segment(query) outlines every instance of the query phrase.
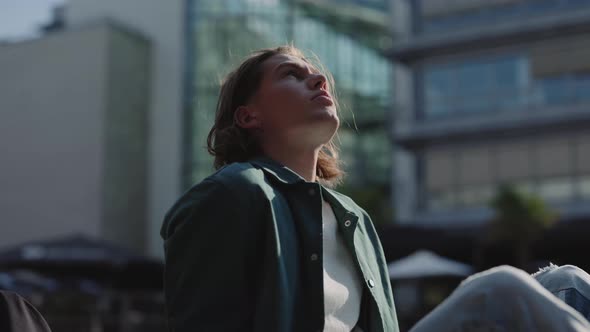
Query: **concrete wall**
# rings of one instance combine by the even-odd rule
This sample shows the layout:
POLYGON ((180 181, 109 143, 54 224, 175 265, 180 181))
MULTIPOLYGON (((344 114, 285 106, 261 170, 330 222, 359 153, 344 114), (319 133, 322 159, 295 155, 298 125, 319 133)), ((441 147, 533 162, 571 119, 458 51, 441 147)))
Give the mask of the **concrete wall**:
POLYGON ((150 65, 150 43, 135 34, 111 27, 108 42, 108 62, 106 80, 105 108, 103 115, 104 129, 103 134, 104 156, 102 180, 102 214, 101 233, 106 238, 142 252, 146 251, 147 233, 147 180, 148 116, 151 78, 150 65))
MULTIPOLYGON (((395 206, 395 217, 396 222, 403 223, 409 222, 413 219, 417 205, 418 188, 417 177, 417 164, 415 154, 400 147, 396 146, 393 156, 392 166, 392 182, 393 186, 392 205, 395 206)), ((414 96, 414 78, 410 69, 401 65, 394 65, 394 71, 393 78, 395 90, 394 93, 395 102, 393 111, 395 115, 391 129, 395 137, 396 134, 411 126, 414 121, 414 115, 413 110, 415 109, 414 96)))
POLYGON ((100 204, 102 168, 104 154, 102 140, 102 113, 104 105, 108 34, 105 29, 89 29, 84 31, 63 33, 43 39, 0 47, 0 71, 3 77, 0 81, 0 185, 0 246, 6 246, 30 240, 73 232, 83 232, 90 235, 100 235, 101 208, 100 204))
POLYGON ((184 0, 169 0, 165 1, 153 0, 69 0, 66 16, 67 25, 75 27, 106 19, 117 21, 137 31, 148 38, 152 44, 152 98, 150 102, 149 127, 148 188, 148 253, 157 256, 162 256, 162 241, 159 235, 159 231, 165 212, 179 195, 181 186, 182 116, 182 82, 184 49, 183 44, 184 0))
POLYGON ((105 23, 62 32, 32 41, 0 46, 0 70, 4 75, 0 83, 0 206, 0 247, 38 239, 69 234, 73 232, 99 237, 139 251, 145 250, 146 170, 146 136, 149 93, 149 44, 147 40, 109 24, 105 23))

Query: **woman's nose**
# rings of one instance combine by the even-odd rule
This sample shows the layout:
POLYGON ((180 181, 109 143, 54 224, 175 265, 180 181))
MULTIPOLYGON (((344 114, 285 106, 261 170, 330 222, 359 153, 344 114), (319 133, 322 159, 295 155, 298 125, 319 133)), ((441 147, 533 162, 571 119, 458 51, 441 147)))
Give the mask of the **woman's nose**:
POLYGON ((313 89, 317 89, 326 88, 326 81, 327 81, 326 77, 322 74, 318 73, 319 74, 314 74, 312 78, 310 80, 310 87, 313 89))

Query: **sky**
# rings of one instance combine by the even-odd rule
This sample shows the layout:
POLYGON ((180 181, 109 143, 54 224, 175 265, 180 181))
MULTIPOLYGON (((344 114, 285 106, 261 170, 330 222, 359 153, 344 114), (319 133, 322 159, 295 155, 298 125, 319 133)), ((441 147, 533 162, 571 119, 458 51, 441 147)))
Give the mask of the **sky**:
POLYGON ((0 0, 0 40, 17 40, 26 39, 37 35, 40 26, 50 21, 52 14, 52 8, 57 5, 65 3, 67 0, 0 0))

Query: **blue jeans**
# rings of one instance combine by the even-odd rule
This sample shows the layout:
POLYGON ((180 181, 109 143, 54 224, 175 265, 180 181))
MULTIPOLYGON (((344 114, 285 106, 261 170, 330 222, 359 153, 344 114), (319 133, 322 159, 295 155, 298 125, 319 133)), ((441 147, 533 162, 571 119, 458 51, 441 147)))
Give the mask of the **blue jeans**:
POLYGON ((570 265, 559 266, 551 264, 547 267, 532 275, 544 288, 548 290, 554 295, 566 303, 577 311, 588 320, 590 320, 590 275, 576 266, 570 265))
POLYGON ((439 332, 510 331, 536 331, 543 332, 566 331, 590 331, 589 313, 590 309, 590 275, 575 266, 568 265, 560 267, 551 265, 532 275, 532 276, 521 270, 507 266, 502 266, 478 273, 468 278, 442 303, 413 327, 410 332, 426 332, 435 331, 439 332))

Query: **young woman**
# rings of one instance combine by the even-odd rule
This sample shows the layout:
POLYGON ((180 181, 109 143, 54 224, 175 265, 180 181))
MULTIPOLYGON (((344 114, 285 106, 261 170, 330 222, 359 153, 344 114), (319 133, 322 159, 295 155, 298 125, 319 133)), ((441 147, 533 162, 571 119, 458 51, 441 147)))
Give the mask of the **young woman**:
POLYGON ((330 331, 399 331, 386 263, 378 237, 367 213, 348 197, 331 189, 343 176, 333 138, 339 126, 338 112, 331 79, 294 47, 286 46, 256 52, 228 75, 221 88, 214 124, 208 138, 209 151, 214 155, 216 172, 186 192, 167 213, 162 229, 166 256, 165 287, 167 311, 170 331, 267 331, 271 332, 330 331))

